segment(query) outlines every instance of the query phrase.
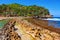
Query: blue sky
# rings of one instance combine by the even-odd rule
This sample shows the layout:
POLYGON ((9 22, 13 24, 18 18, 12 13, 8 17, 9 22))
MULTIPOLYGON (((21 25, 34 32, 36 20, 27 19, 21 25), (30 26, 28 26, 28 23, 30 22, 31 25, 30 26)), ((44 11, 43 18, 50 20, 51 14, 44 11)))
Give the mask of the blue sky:
POLYGON ((25 5, 35 5, 42 6, 48 9, 49 9, 51 15, 54 15, 54 17, 60 17, 60 0, 0 0, 0 4, 6 4, 17 3, 25 5))

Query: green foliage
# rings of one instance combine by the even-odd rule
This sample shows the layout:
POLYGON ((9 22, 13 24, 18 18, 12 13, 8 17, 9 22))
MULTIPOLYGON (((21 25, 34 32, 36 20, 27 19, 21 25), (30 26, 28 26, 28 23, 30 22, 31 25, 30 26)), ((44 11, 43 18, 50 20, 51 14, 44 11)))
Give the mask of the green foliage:
POLYGON ((40 16, 49 14, 48 8, 47 10, 46 8, 34 5, 32 6, 26 6, 18 4, 14 3, 16 4, 6 4, 8 5, 4 4, 0 5, 0 14, 3 13, 3 15, 7 16, 5 15, 7 15, 11 16, 9 15, 18 16, 34 16, 35 15, 40 16))

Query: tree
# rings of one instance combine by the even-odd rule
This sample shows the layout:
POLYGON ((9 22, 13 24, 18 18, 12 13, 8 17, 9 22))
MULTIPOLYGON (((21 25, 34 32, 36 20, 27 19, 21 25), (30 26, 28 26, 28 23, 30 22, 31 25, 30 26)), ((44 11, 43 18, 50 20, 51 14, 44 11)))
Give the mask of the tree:
POLYGON ((44 16, 48 14, 50 14, 48 9, 47 9, 43 7, 34 5, 30 6, 26 6, 15 3, 16 4, 4 4, 0 5, 0 13, 3 13, 3 15, 9 15, 7 14, 11 15, 15 16, 13 15, 24 16, 34 16, 35 15, 40 16, 44 16))

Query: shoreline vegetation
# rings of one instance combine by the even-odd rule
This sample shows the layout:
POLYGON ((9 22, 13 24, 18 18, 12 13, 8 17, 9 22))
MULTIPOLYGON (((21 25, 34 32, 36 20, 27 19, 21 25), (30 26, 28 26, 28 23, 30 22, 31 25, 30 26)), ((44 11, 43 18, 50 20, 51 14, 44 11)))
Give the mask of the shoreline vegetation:
POLYGON ((46 8, 39 6, 36 5, 26 6, 19 4, 15 3, 13 4, 1 4, 0 7, 0 17, 20 17, 18 16, 30 17, 36 16, 43 17, 52 17, 52 16, 47 8, 46 8))

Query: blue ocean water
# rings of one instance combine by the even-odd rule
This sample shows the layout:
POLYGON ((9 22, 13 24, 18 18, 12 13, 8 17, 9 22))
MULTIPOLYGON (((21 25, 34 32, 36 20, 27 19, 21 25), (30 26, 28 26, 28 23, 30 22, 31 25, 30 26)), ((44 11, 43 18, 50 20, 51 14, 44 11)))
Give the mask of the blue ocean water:
POLYGON ((48 20, 48 26, 52 26, 58 28, 60 28, 60 18, 49 18, 45 20, 48 20))
POLYGON ((60 21, 48 20, 48 25, 51 26, 58 28, 60 28, 60 21))

